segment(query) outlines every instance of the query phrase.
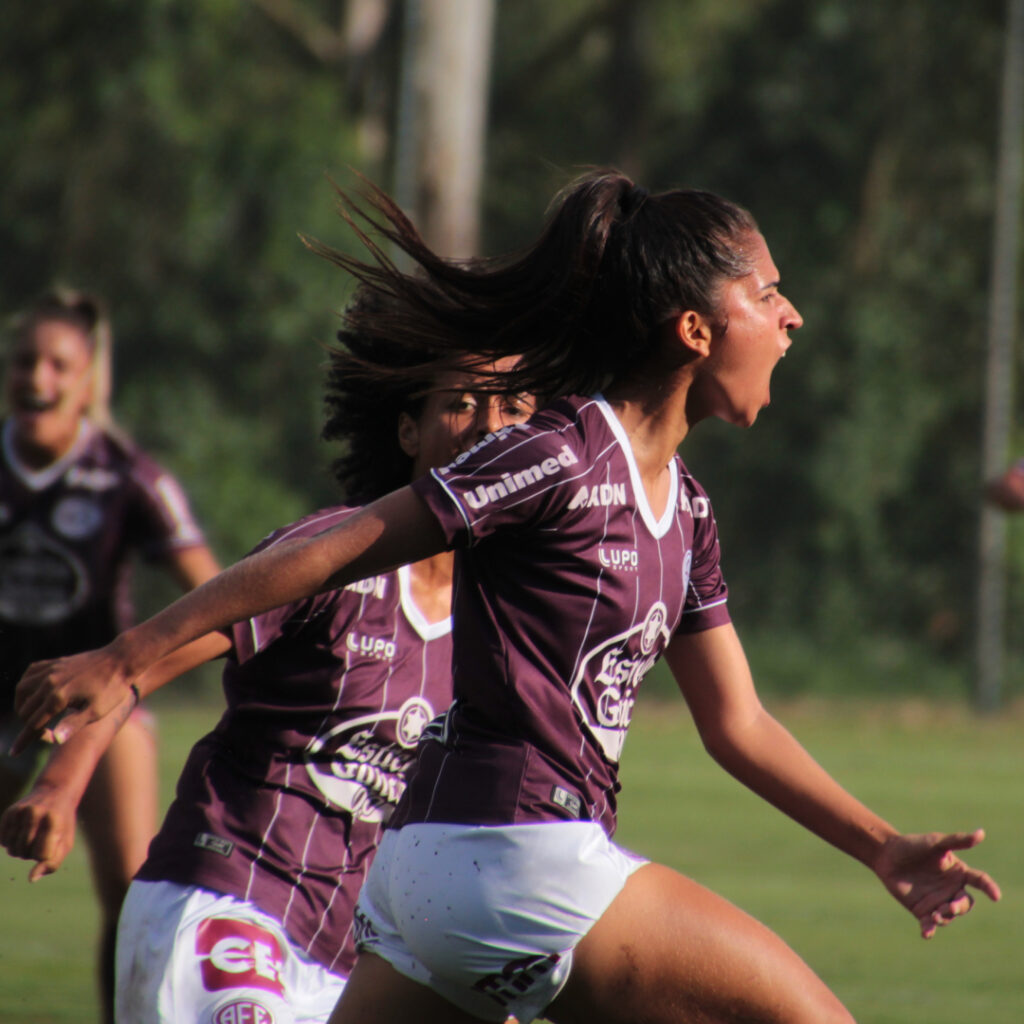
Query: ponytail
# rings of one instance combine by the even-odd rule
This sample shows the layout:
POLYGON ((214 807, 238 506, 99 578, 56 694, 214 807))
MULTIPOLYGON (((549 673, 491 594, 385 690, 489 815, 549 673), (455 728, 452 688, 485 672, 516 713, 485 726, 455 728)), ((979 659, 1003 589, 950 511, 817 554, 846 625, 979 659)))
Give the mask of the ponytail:
MULTIPOLYGON (((634 368, 651 353, 656 327, 690 309, 713 316, 723 281, 750 272, 746 241, 757 227, 749 212, 711 193, 682 188, 654 195, 616 171, 595 171, 575 180, 555 197, 538 240, 519 252, 491 259, 450 260, 433 253, 397 205, 381 189, 368 184, 359 203, 339 189, 339 211, 366 247, 371 259, 361 260, 309 239, 307 245, 358 279, 361 293, 376 295, 377 302, 358 302, 345 313, 346 329, 365 339, 378 338, 406 351, 424 354, 436 372, 487 363, 510 356, 518 357, 518 365, 493 384, 495 389, 532 392, 548 399, 565 394, 594 392, 634 368), (387 242, 403 252, 417 265, 414 273, 401 272, 383 249, 387 242)), ((378 369, 376 380, 405 374, 404 366, 378 369)))

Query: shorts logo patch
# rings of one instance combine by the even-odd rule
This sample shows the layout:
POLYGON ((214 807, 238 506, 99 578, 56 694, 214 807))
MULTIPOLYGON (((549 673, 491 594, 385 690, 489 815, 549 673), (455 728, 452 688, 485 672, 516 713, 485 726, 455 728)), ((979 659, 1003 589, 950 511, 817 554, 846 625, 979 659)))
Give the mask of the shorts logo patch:
POLYGON ((284 997, 284 989, 280 974, 284 959, 281 947, 276 937, 269 931, 247 921, 228 918, 208 918, 200 923, 196 937, 196 952, 201 960, 201 974, 204 987, 208 992, 232 988, 256 988, 284 997))
POLYGON ((357 906, 353 915, 353 933, 355 949, 360 952, 370 948, 379 940, 379 936, 367 917, 357 906))
POLYGON ((549 973, 560 960, 560 954, 554 953, 546 956, 540 955, 526 957, 508 962, 500 973, 494 973, 478 980, 473 987, 491 998, 501 1006, 506 1007, 514 1000, 526 992, 539 980, 549 973))
POLYGON ((274 1017, 272 1013, 267 1007, 255 1002, 240 1000, 226 1005, 215 1012, 212 1019, 213 1024, 274 1024, 274 1017))
POLYGON ((202 832, 197 834, 194 840, 194 846, 217 853, 225 857, 231 854, 235 844, 231 841, 209 833, 202 832))
POLYGON ((581 801, 578 796, 560 786, 555 785, 552 790, 551 799, 555 804, 562 807, 575 817, 579 819, 581 808, 581 801))

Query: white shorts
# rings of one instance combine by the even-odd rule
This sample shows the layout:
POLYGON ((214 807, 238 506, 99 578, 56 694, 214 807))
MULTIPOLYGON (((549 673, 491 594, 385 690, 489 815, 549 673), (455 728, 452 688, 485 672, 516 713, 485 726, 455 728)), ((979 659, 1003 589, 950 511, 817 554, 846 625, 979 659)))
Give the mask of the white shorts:
POLYGON ((596 822, 560 822, 500 827, 418 824, 385 833, 359 899, 356 915, 357 947, 382 957, 402 974, 426 985, 468 1013, 499 1023, 513 1014, 521 1024, 529 1024, 553 1001, 569 976, 574 948, 622 889, 628 877, 646 861, 615 846, 596 822))
POLYGON ((117 929, 115 1013, 117 1024, 322 1024, 327 1021, 345 985, 345 978, 332 973, 292 945, 277 921, 248 902, 200 888, 165 882, 132 882, 126 897, 117 929))

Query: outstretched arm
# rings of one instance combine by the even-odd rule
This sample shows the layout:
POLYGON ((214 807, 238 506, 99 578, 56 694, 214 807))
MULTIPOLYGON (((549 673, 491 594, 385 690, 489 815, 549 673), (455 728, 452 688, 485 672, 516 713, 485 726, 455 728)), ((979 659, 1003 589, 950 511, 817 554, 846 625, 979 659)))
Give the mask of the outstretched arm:
MULTIPOLYGON (((113 712, 127 696, 132 695, 129 681, 112 677, 69 675, 74 669, 71 659, 65 658, 36 663, 31 669, 42 685, 61 688, 67 699, 67 707, 43 729, 42 737, 46 742, 65 743, 81 729, 113 712)), ((144 698, 174 679, 200 665, 226 654, 231 648, 231 640, 225 633, 214 632, 189 643, 166 655, 139 676, 136 685, 139 700, 144 698)), ((24 730, 12 747, 12 753, 18 753, 29 739, 24 730)))
POLYGON ((99 679, 110 678, 113 685, 126 689, 159 659, 190 641, 271 609, 435 554, 444 549, 444 538, 437 521, 408 486, 381 499, 331 529, 317 535, 282 542, 250 556, 196 588, 147 621, 122 634, 105 648, 29 668, 16 689, 15 709, 26 725, 18 745, 41 735, 53 718, 71 705, 74 679, 88 689, 99 679))
MULTIPOLYGON (((73 846, 78 807, 99 761, 137 704, 137 697, 132 691, 115 691, 110 687, 102 689, 95 701, 88 701, 79 709, 66 712, 50 738, 61 744, 51 755, 29 792, 0 816, 0 843, 13 856, 38 861, 28 876, 31 882, 57 870, 73 846)), ((214 633, 190 643, 162 659, 140 678, 137 687, 140 697, 145 697, 181 674, 227 652, 232 644, 226 634, 214 633)))
POLYGON ((972 847, 983 839, 983 833, 904 835, 844 790, 760 703, 741 644, 731 624, 698 633, 674 638, 665 656, 689 706, 706 749, 718 763, 757 794, 825 840, 864 863, 875 872, 889 891, 917 918, 924 938, 931 937, 938 925, 945 924, 969 910, 972 902, 966 887, 975 887, 996 901, 1000 896, 998 885, 985 873, 968 868, 952 851, 972 847))

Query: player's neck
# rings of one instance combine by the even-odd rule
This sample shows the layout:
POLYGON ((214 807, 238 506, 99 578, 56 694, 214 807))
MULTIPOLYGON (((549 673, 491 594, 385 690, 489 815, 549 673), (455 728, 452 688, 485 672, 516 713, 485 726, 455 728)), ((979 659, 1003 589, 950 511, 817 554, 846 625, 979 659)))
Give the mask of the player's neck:
POLYGON ((81 421, 77 421, 73 430, 60 435, 42 439, 37 439, 13 427, 9 434, 10 449, 19 462, 29 470, 38 471, 46 469, 67 456, 75 447, 83 433, 84 426, 81 421))
POLYGON ((410 565, 410 587, 414 602, 426 619, 432 623, 441 621, 450 615, 454 555, 450 552, 442 552, 429 558, 410 565))
POLYGON ((636 463, 643 479, 652 482, 659 478, 689 431, 690 425, 687 413, 687 397, 691 375, 687 367, 673 373, 668 373, 652 381, 625 381, 608 388, 606 396, 630 441, 636 463))

